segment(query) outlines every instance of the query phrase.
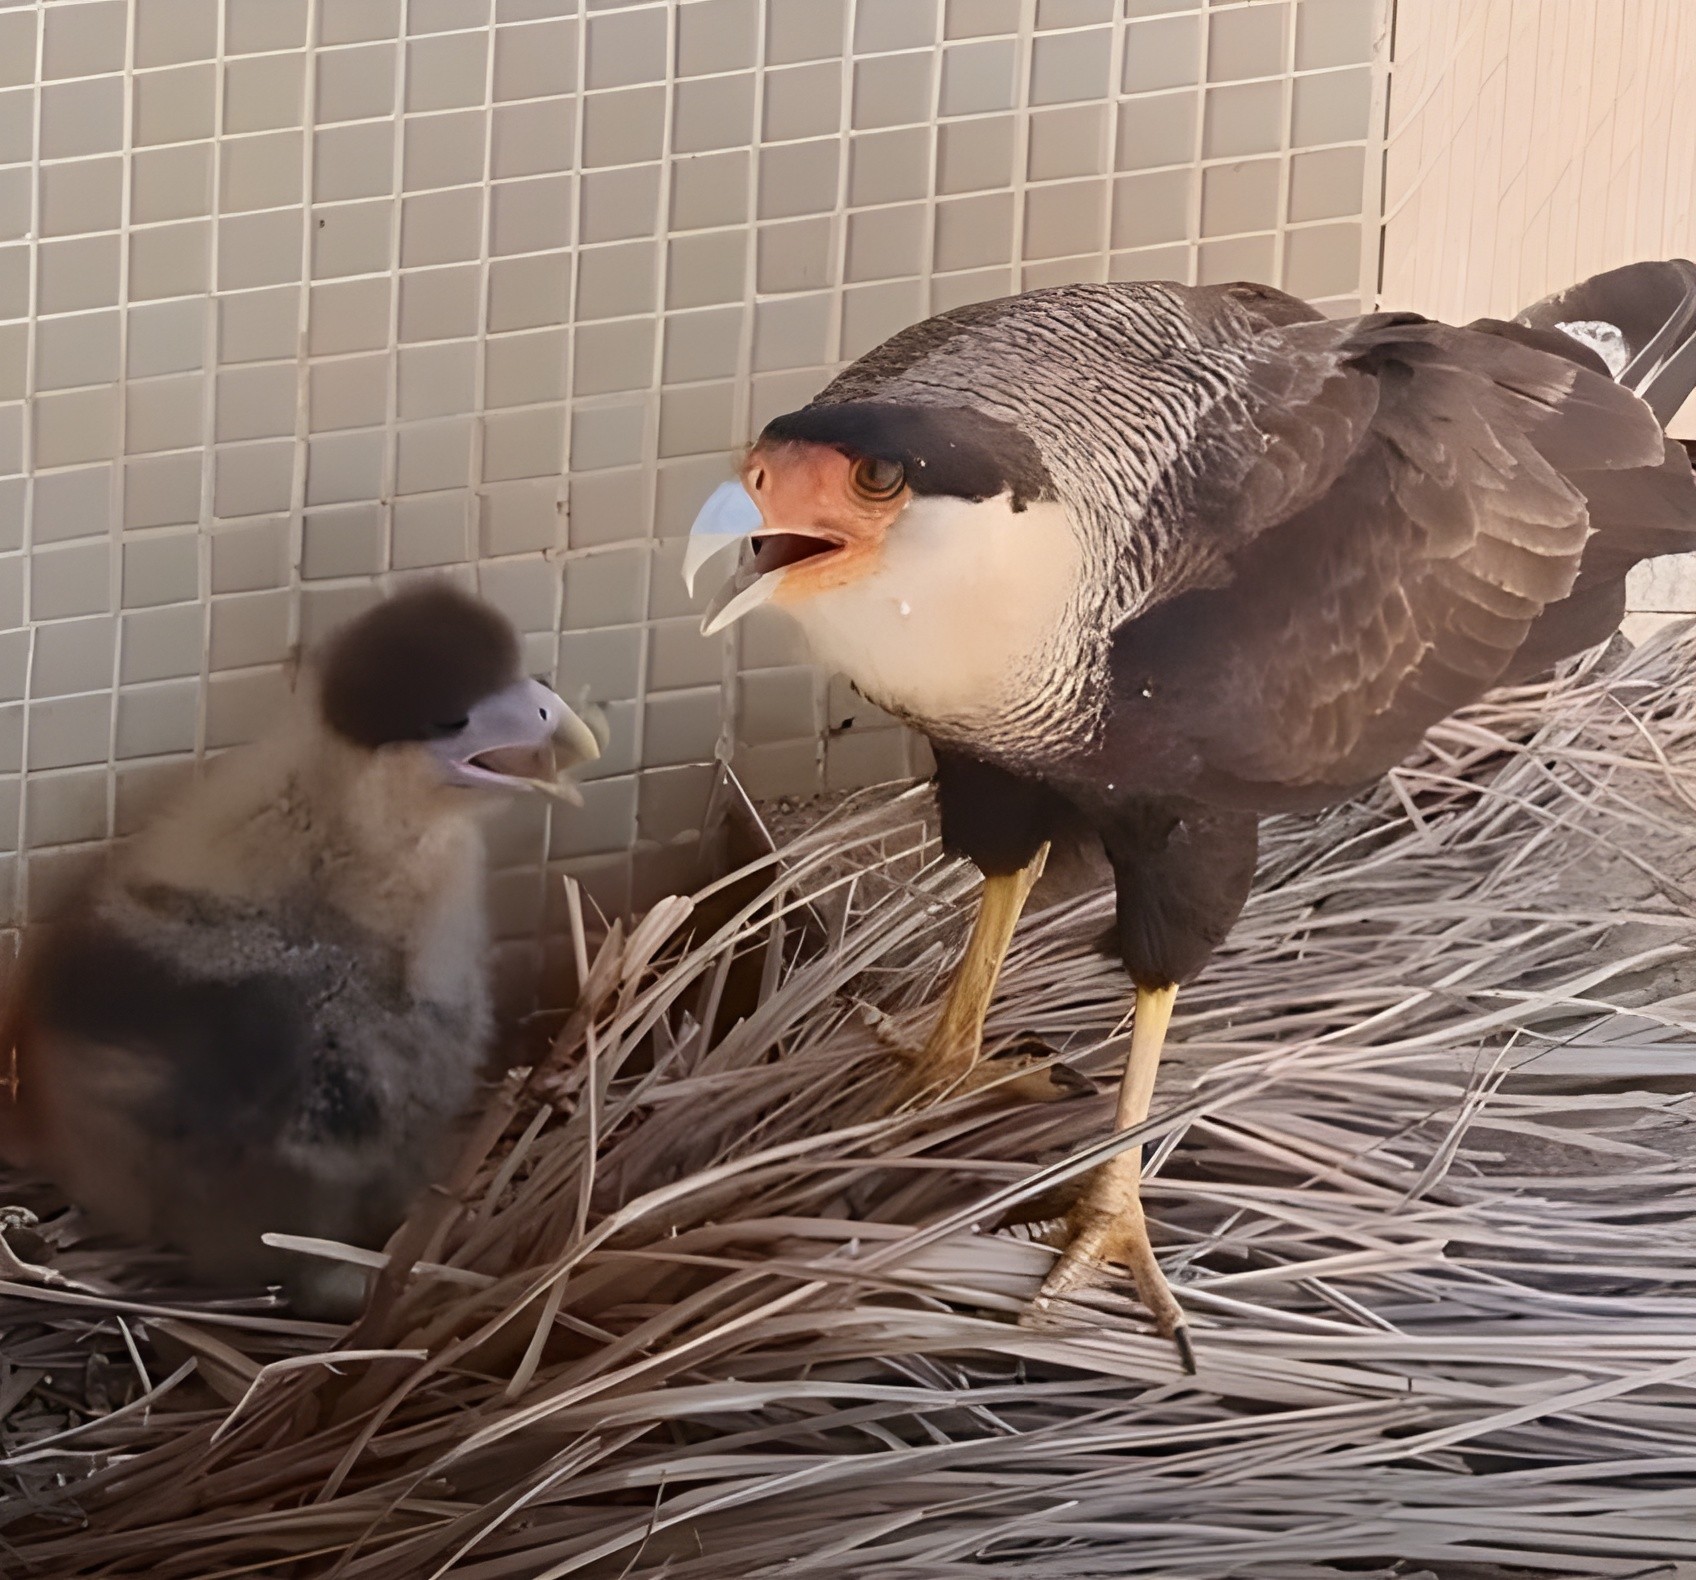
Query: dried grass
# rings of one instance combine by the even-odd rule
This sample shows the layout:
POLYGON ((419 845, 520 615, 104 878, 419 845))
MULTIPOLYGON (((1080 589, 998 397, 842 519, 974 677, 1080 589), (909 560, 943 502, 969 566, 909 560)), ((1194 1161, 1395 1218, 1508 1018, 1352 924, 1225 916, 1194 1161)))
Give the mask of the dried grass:
MULTIPOLYGON (((622 1577, 1097 1577, 1696 1573, 1696 927, 1690 830, 1696 805, 1696 630, 1676 628, 1612 669, 1600 661, 1469 711, 1380 792, 1321 821, 1269 824, 1261 885, 1230 946, 1181 1004, 1152 1119, 1149 1207, 1197 1341, 1199 1377, 1187 1380, 1128 1297, 1104 1292, 1038 1329, 1015 1320, 1052 1256, 1042 1234, 1081 1172, 1109 1151, 1110 1092, 1026 1108, 974 1097, 905 1118, 875 1117, 893 1067, 881 1036, 918 1030, 961 937, 971 874, 938 856, 923 792, 863 797, 755 873, 659 911, 579 964, 589 988, 549 1058, 496 1094, 454 1180, 396 1238, 370 1312, 350 1333, 293 1321, 257 1303, 187 1297, 163 1283, 161 1260, 77 1240, 74 1218, 52 1220, 0 1270, 1 1570, 21 1576, 622 1577)), ((995 1044, 1035 1031, 1083 1073, 1110 1078, 1124 1042, 1125 979, 1091 947, 1111 904, 1090 896, 1036 914, 1020 932, 989 1029, 995 1044)))

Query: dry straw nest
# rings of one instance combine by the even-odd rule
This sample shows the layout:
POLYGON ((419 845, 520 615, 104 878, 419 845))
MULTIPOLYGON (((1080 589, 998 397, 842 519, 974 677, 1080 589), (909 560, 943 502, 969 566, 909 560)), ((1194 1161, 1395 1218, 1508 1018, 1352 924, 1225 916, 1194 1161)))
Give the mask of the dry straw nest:
POLYGON ((350 1332, 298 1322, 260 1301, 185 1295, 160 1259, 81 1239, 74 1214, 16 1222, 0 1288, 1 1570, 9 1576, 625 1577, 1028 1577, 1583 1574, 1696 1573, 1696 1017, 1690 949, 1696 938, 1696 634, 1686 627, 1469 711, 1373 796, 1321 820, 1269 824, 1260 888, 1230 946, 1181 1004, 1151 1121, 1150 1212, 1198 1344, 1199 1376, 1187 1379, 1129 1298, 1107 1291, 1034 1328, 1019 1316, 1053 1254, 1044 1238, 1081 1172, 1104 1155, 1127 985, 1095 947, 1111 902, 1093 893, 1050 906, 1021 929, 989 1029, 993 1045, 1035 1032, 1100 1089, 1041 1107, 964 1097, 924 1112, 880 1118, 894 1039, 914 1035, 960 942, 972 874, 939 856, 923 791, 873 795, 713 890, 666 906, 580 962, 586 992, 549 1054, 494 1094, 454 1177, 392 1242, 371 1308, 350 1332))

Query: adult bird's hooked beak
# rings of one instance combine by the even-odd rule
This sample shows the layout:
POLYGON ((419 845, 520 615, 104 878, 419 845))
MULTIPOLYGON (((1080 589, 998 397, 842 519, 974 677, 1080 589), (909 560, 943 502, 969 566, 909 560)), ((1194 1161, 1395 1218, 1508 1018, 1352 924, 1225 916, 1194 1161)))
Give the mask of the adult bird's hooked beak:
POLYGON ((458 729, 428 743, 428 749, 441 763, 449 782, 476 788, 520 789, 532 781, 553 781, 561 768, 599 759, 602 745, 593 728, 548 687, 525 677, 476 702, 458 729), (556 746, 566 762, 556 760, 556 746))
POLYGON ((690 532, 682 570, 691 594, 701 569, 720 555, 738 548, 741 559, 703 616, 703 634, 715 634, 766 601, 787 604, 858 578, 875 559, 887 530, 910 498, 903 469, 896 463, 849 455, 828 445, 799 441, 761 442, 750 452, 738 480, 721 485, 705 502, 690 532))

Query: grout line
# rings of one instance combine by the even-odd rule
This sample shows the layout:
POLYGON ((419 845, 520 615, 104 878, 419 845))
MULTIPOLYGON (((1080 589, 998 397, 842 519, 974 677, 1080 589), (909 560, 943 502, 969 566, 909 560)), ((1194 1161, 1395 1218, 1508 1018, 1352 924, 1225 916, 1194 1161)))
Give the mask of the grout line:
MULTIPOLYGON (((407 201, 404 174, 406 139, 405 109, 409 79, 411 0, 401 0, 395 56, 395 95, 392 110, 393 141, 390 170, 392 197, 389 238, 391 284, 388 299, 383 457, 381 467, 379 583, 394 572, 394 514, 398 480, 400 436, 400 318, 404 277, 401 267, 407 201)), ((482 357, 474 358, 474 409, 481 409, 482 357)), ((471 468, 478 466, 478 429, 473 425, 471 468)), ((486 71, 492 68, 494 41, 492 27, 488 34, 486 71)), ((308 205, 308 230, 315 231, 319 222, 316 207, 308 205)), ((489 215, 486 193, 482 229, 485 254, 489 215)), ((310 303, 312 274, 309 255, 305 298, 310 303)), ((492 144, 492 126, 486 128, 486 144, 492 144)), ((304 573, 304 519, 303 515, 303 548, 300 570, 304 573)), ((495 0, 489 0, 491 18, 495 0)))
MULTIPOLYGON (((207 749, 207 721, 210 697, 210 573, 212 526, 215 521, 215 483, 220 460, 216 434, 220 360, 220 295, 223 140, 227 8, 220 4, 217 8, 213 63, 213 110, 207 248, 208 278, 203 323, 202 366, 204 383, 202 405, 202 446, 205 459, 201 469, 197 559, 201 586, 201 644, 194 746, 196 761, 203 760, 207 749)), ((290 565, 298 563, 298 528, 291 528, 290 565)))
MULTIPOLYGON (((323 25, 319 0, 308 0, 302 92, 302 154, 300 279, 296 312, 296 402, 294 440, 295 457, 291 472, 288 517, 287 581, 288 613, 286 629, 287 650, 298 660, 303 644, 304 609, 305 504, 310 456, 310 382, 313 363, 310 356, 311 296, 317 219, 313 203, 316 165, 317 59, 316 43, 323 25)), ((207 645, 210 650, 212 610, 208 608, 207 645)), ((208 678, 203 705, 210 702, 210 682, 208 678)))
MULTIPOLYGON (((124 458, 128 447, 128 321, 130 306, 130 223, 133 200, 134 63, 137 28, 136 9, 132 5, 126 11, 123 73, 118 268, 118 365, 113 397, 113 455, 108 464, 109 509, 108 617, 112 627, 111 702, 108 719, 106 773, 106 838, 112 838, 117 825, 118 727, 123 695, 121 684, 123 647, 122 626, 122 575, 125 550, 123 527, 126 514, 124 458)), ((197 545, 197 583, 205 589, 199 574, 200 551, 197 545)))
MULTIPOLYGON (((30 915, 32 854, 27 847, 28 823, 26 815, 30 769, 30 743, 35 715, 34 692, 39 624, 34 611, 35 504, 34 409, 39 368, 39 325, 37 311, 40 275, 41 199, 39 179, 31 179, 30 217, 25 379, 20 438, 24 485, 22 549, 20 561, 21 616, 28 629, 22 704, 20 710, 20 751, 14 922, 21 923, 30 915)), ((42 144, 43 88, 46 22, 45 0, 36 0, 35 61, 32 116, 32 153, 38 161, 42 144)))
MULTIPOLYGON (((756 437, 752 429, 755 385, 754 358, 758 326, 758 274, 761 231, 758 225, 759 180, 759 149, 764 116, 766 75, 768 67, 769 0, 756 0, 752 121, 747 156, 747 220, 743 267, 742 322, 738 341, 731 434, 738 451, 756 437)), ((721 684, 725 700, 716 755, 724 762, 733 761, 742 721, 747 632, 739 622, 721 642, 721 684)), ((850 97, 849 86, 838 86, 845 101, 850 97)), ((670 215, 662 216, 670 235, 670 215)))
POLYGON ((1009 266, 1013 290, 1023 289, 1025 274, 1025 233, 1028 184, 1032 76, 1035 68, 1035 15, 1037 0, 1020 0, 1020 25, 1016 48, 1013 165, 1011 173, 1013 202, 1009 245, 1011 250, 1009 266))

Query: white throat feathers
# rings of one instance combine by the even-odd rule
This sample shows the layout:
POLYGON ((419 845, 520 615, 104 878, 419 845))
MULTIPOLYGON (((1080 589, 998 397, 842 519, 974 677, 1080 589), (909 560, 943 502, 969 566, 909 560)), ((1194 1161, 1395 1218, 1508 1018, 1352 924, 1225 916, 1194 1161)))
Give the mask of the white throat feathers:
POLYGON ((939 737, 1018 743, 1053 738, 1055 695, 1070 693, 1076 680, 1083 587, 1083 547, 1062 505, 1038 501, 1017 512, 1007 494, 979 502, 940 496, 917 496, 887 531, 876 567, 846 585, 780 604, 801 626, 819 663, 842 671, 869 700, 939 737))

